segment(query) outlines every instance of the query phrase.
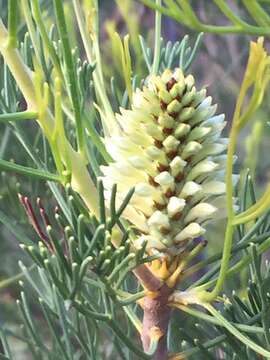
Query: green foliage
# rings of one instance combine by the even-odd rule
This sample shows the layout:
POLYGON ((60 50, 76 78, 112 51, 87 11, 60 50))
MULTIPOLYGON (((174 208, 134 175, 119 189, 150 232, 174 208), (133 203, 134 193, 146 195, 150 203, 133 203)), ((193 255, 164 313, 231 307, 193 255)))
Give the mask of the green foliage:
POLYGON ((138 0, 150 8, 160 11, 163 14, 170 17, 191 29, 200 32, 205 32, 221 34, 240 33, 255 35, 269 35, 269 27, 270 21, 268 1, 252 0, 242 0, 238 2, 238 6, 233 7, 224 0, 217 0, 207 1, 206 8, 209 9, 217 8, 229 23, 229 25, 221 25, 207 24, 201 21, 196 12, 197 8, 196 3, 189 0, 163 0, 162 5, 158 4, 153 0, 138 0))
MULTIPOLYGON (((104 79, 100 45, 98 0, 63 2, 59 0, 29 1, 11 1, 7 10, 5 2, 0 1, 1 16, 7 25, 7 34, 2 25, 0 31, 0 49, 3 55, 0 71, 0 107, 1 143, 0 147, 1 195, 0 222, 18 242, 23 251, 18 254, 20 271, 0 281, 0 291, 4 291, 20 279, 20 293, 16 309, 23 327, 15 331, 0 318, 0 334, 2 345, 0 359, 16 360, 12 347, 13 338, 25 343, 30 359, 152 359, 157 349, 159 338, 153 336, 148 350, 144 352, 140 344, 143 310, 140 305, 149 291, 134 275, 134 271, 159 258, 159 254, 150 256, 146 251, 146 242, 139 248, 134 248, 133 241, 138 231, 122 217, 134 193, 134 188, 124 195, 121 205, 117 204, 116 195, 120 190, 115 183, 108 205, 103 184, 99 178, 101 165, 108 164, 112 160, 104 145, 104 136, 116 133, 119 125, 114 114, 121 107, 128 109, 132 106, 132 91, 145 82, 150 74, 162 73, 166 68, 180 67, 187 73, 199 50, 202 34, 198 33, 190 47, 188 34, 174 44, 161 39, 161 15, 156 11, 155 44, 151 50, 144 35, 131 40, 132 50, 130 50, 127 36, 123 42, 119 35, 110 34, 112 45, 120 60, 118 74, 123 79, 112 78, 109 87, 104 79), (69 39, 69 29, 73 29, 77 22, 80 37, 76 32, 69 39), (145 72, 139 65, 145 62, 145 72), (37 306, 39 316, 34 315, 37 306), (133 63, 132 53, 137 57, 133 63)), ((252 165, 251 174, 247 171, 240 188, 235 189, 231 179, 236 143, 240 132, 261 104, 269 76, 269 61, 261 46, 262 64, 255 53, 253 66, 243 82, 238 100, 231 134, 227 164, 227 196, 229 200, 229 222, 224 249, 189 264, 184 259, 180 285, 175 294, 186 301, 170 302, 174 312, 170 322, 167 341, 171 359, 257 359, 258 355, 268 359, 270 353, 269 313, 270 305, 269 291, 270 267, 264 256, 270 247, 269 188, 257 202, 253 181, 256 165, 252 161, 251 150, 247 162, 252 165), (231 198, 237 194, 239 200, 239 210, 235 215, 231 198), (245 98, 251 89, 251 101, 245 98), (220 291, 224 288, 226 295, 220 297, 220 291)), ((259 34, 269 34, 268 2, 241 0, 238 7, 249 13, 251 24, 234 13, 224 1, 212 1, 233 25, 224 26, 203 24, 198 18, 189 1, 163 1, 139 0, 148 6, 174 18, 185 26, 199 32, 259 34)), ((133 35, 138 35, 139 24, 133 27, 136 16, 128 20, 129 3, 125 6, 117 2, 133 35)), ((185 254, 188 259, 197 255, 198 246, 192 243, 185 254)), ((250 138, 249 143, 257 146, 256 139, 250 138)))

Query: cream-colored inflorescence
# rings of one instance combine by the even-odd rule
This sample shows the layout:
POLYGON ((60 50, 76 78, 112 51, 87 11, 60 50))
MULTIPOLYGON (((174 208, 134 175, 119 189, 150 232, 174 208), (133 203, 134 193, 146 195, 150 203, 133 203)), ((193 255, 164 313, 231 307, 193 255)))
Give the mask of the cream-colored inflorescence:
POLYGON ((131 187, 135 187, 135 192, 123 215, 139 230, 140 234, 135 242, 135 246, 139 246, 147 239, 147 248, 149 253, 161 252, 175 254, 183 250, 190 240, 200 236, 204 233, 203 223, 217 215, 225 206, 224 194, 225 190, 224 177, 226 155, 223 154, 227 147, 227 139, 220 136, 225 124, 223 115, 214 116, 216 109, 216 105, 212 105, 212 97, 206 97, 206 89, 197 91, 194 84, 194 79, 192 75, 184 76, 182 70, 178 68, 173 72, 166 69, 161 76, 153 76, 148 79, 147 86, 135 92, 131 110, 121 109, 121 114, 117 115, 117 119, 121 128, 121 135, 106 139, 106 148, 114 160, 110 165, 102 167, 104 185, 108 200, 114 182, 118 185, 117 201, 119 205, 131 187))

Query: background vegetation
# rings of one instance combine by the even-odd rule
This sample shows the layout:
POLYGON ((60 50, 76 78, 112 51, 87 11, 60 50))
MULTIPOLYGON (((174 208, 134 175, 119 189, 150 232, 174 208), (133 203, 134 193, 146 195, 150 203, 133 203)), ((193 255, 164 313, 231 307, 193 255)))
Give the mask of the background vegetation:
MULTIPOLYGON (((19 245, 36 243, 36 233, 29 224, 29 220, 18 198, 18 193, 26 194, 33 205, 38 197, 42 198, 43 205, 52 220, 58 212, 55 208, 59 200, 68 203, 69 196, 75 196, 68 187, 64 193, 56 186, 2 169, 0 180, 0 327, 8 330, 4 333, 9 339, 14 359, 29 359, 41 356, 36 349, 31 349, 32 337, 38 343, 44 341, 49 343, 53 337, 48 319, 51 315, 44 304, 38 305, 36 293, 20 273, 19 260, 30 270, 33 260, 19 245), (31 311, 34 333, 31 334, 27 312, 28 306, 31 311), (14 279, 24 281, 24 289, 22 294, 22 284, 14 279), (31 341, 25 341, 26 332, 31 341), (23 317, 24 328, 20 329, 23 317)), ((199 31, 205 31, 200 49, 192 65, 192 71, 200 87, 206 84, 218 107, 218 111, 226 114, 228 132, 249 52, 249 41, 260 35, 265 35, 265 46, 269 48, 268 37, 270 33, 269 1, 257 3, 265 9, 265 16, 253 16, 258 9, 248 8, 248 1, 206 1, 188 1, 199 18, 206 24, 215 24, 218 28, 201 27, 194 19, 183 23, 183 14, 172 7, 170 1, 164 1, 165 15, 162 20, 162 35, 165 42, 171 42, 164 57, 167 62, 175 41, 181 41, 187 33, 190 37, 190 42, 194 45, 199 31), (218 5, 228 4, 239 17, 242 22, 230 18, 231 14, 222 12, 218 5), (232 21, 236 28, 224 29, 232 21), (241 22, 251 23, 252 27, 241 22), (166 8, 172 9, 169 13, 166 8)), ((112 1, 102 0, 100 4, 100 42, 105 78, 116 112, 118 104, 127 102, 126 83, 119 65, 121 61, 118 41, 115 30, 121 35, 130 34, 132 66, 138 77, 138 85, 148 69, 142 51, 148 44, 153 50, 154 38, 154 11, 149 8, 155 2, 127 0, 112 1)), ((242 172, 242 192, 246 193, 249 202, 253 195, 253 183, 258 197, 270 180, 269 135, 269 103, 265 102, 242 133, 237 145, 239 157, 236 165, 242 172)), ((175 351, 193 349, 195 360, 199 351, 207 358, 217 358, 219 350, 229 359, 240 358, 258 359, 257 355, 243 347, 225 331, 211 325, 204 327, 203 323, 183 314, 176 314, 170 329, 170 340, 175 351), (203 346, 209 337, 220 343, 227 337, 229 349, 222 345, 214 354, 205 350, 203 346), (192 336, 184 329, 178 332, 184 321, 192 330, 192 336), (183 341, 179 342, 179 332, 183 341)), ((225 311, 226 317, 232 321, 254 326, 252 330, 242 325, 242 330, 247 331, 252 338, 263 346, 261 321, 259 317, 263 305, 260 284, 259 261, 265 262, 268 257, 268 253, 258 260, 255 249, 253 265, 241 272, 237 278, 231 278, 226 283, 226 293, 230 295, 235 290, 233 306, 228 305, 225 311), (242 296, 249 302, 248 309, 242 303, 242 296)), ((44 136, 38 126, 31 121, 0 123, 0 159, 12 160, 16 158, 16 163, 32 167, 42 161, 50 170, 53 166, 53 160, 44 136)), ((1 59, 0 73, 2 89, 0 96, 0 108, 2 113, 25 109, 25 103, 23 99, 17 104, 17 89, 1 59), (4 87, 11 89, 8 98, 4 87)), ((102 340, 93 344, 99 346, 97 358, 136 358, 132 351, 122 352, 120 342, 115 336, 113 346, 109 340, 111 329, 105 329, 100 335, 102 340)), ((224 223, 220 222, 213 225, 208 236, 209 244, 207 251, 209 255, 221 250, 223 245, 224 223)), ((70 44, 75 45, 78 38, 78 30, 74 22, 70 2, 66 0, 65 8, 70 44)), ((48 29, 55 22, 52 0, 39 1, 45 23, 48 29)), ((92 73, 93 68, 84 66, 85 55, 82 46, 77 50, 81 58, 81 86, 85 89, 92 73)), ((25 34, 25 22, 19 21, 19 37, 25 58, 29 55, 29 36, 25 34)), ((69 329, 73 334, 74 340, 66 340, 65 346, 77 349, 84 346, 79 343, 80 333, 69 329)), ((269 227, 268 213, 262 222, 257 235, 267 233, 269 227)), ((7 20, 7 1, 0 0, 0 13, 2 18, 7 20)), ((67 309, 57 298, 56 302, 63 312, 63 322, 67 309)), ((60 355, 63 350, 54 338, 53 342, 60 355)), ((62 333, 65 325, 55 325, 56 332, 62 333)), ((245 236, 249 229, 242 227, 240 236, 245 236)), ((267 288, 269 267, 264 272, 267 288)), ((85 359, 78 351, 73 358, 85 359)), ((1 346, 4 354, 5 342, 4 335, 1 346)), ((202 269, 201 275, 209 270, 209 266, 202 269)), ((89 107, 90 118, 96 115, 89 107)), ((130 337, 133 330, 127 326, 130 337)), ((90 149, 92 155, 101 156, 90 149)), ((61 224, 60 218, 60 224, 63 230, 67 224, 61 224)), ((130 289, 135 286, 131 279, 130 289)), ((90 96, 84 91, 85 99, 90 96)), ((91 328, 87 336, 91 337, 91 328)), ((84 324, 90 328, 92 324, 84 324)), ((198 274, 194 281, 198 281, 198 274)), ((38 207, 34 205, 36 212, 38 207)), ((52 318, 52 324, 56 321, 52 318)))

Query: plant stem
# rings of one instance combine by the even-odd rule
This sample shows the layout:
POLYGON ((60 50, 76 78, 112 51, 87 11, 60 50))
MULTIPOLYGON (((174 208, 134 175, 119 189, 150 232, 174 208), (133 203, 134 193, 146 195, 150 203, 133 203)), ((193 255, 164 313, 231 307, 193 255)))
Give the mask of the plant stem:
MULTIPOLYGON (((10 286, 14 283, 20 280, 25 277, 25 274, 22 272, 19 273, 13 276, 3 280, 0 283, 0 291, 4 289, 5 289, 10 286)), ((36 268, 36 264, 32 264, 28 269, 29 272, 35 269, 36 268)))
POLYGON ((170 319, 171 309, 168 305, 168 299, 171 294, 173 290, 164 284, 159 291, 155 296, 151 295, 146 296, 144 300, 143 307, 144 312, 143 321, 143 327, 141 337, 143 345, 144 351, 148 351, 153 337, 157 336, 156 333, 160 336, 158 343, 157 348, 154 355, 152 359, 155 360, 164 360, 168 359, 167 338, 167 333, 169 321, 170 319))
MULTIPOLYGON (((37 0, 33 0, 31 4, 32 8, 32 12, 41 35, 44 44, 46 49, 48 52, 59 77, 63 78, 62 70, 61 69, 60 62, 54 47, 50 40, 45 26, 42 17, 40 9, 39 1, 37 0)), ((34 37, 32 36, 31 35, 32 42, 34 37)), ((29 22, 28 20, 28 24, 32 24, 29 22)))
POLYGON ((270 352, 266 350, 250 339, 248 338, 244 335, 237 329, 226 319, 210 304, 207 304, 203 305, 220 323, 223 326, 233 335, 244 344, 248 347, 250 348, 257 353, 267 358, 269 358, 270 356, 270 352))
POLYGON ((145 353, 139 349, 136 345, 134 345, 133 341, 131 341, 114 320, 110 319, 112 320, 108 321, 108 324, 111 328, 117 335, 133 352, 141 358, 139 359, 144 359, 146 360, 152 358, 150 359, 154 359, 149 354, 145 353))
POLYGON ((6 161, 2 159, 0 159, 0 169, 6 171, 10 171, 28 176, 34 178, 46 180, 51 181, 55 181, 60 182, 61 180, 60 176, 47 172, 37 169, 35 169, 16 164, 12 162, 6 161))
POLYGON ((37 112, 27 111, 22 111, 24 112, 12 113, 8 113, 0 114, 0 122, 16 121, 25 120, 37 119, 38 115, 38 113, 37 112))
POLYGON ((145 5, 154 10, 158 10, 163 14, 172 18, 182 24, 190 28, 199 32, 213 33, 218 34, 232 34, 236 33, 240 34, 243 33, 247 35, 270 35, 270 28, 267 26, 256 26, 247 24, 243 24, 234 25, 218 26, 209 24, 205 24, 200 22, 195 25, 192 23, 187 23, 186 19, 186 15, 179 12, 173 11, 169 8, 164 6, 160 6, 151 0, 138 0, 145 5))
POLYGON ((247 210, 245 212, 241 213, 234 218, 233 224, 236 225, 242 224, 255 220, 264 212, 269 209, 270 197, 270 186, 268 186, 260 200, 259 200, 252 206, 247 210))
POLYGON ((244 21, 237 16, 230 8, 226 3, 224 0, 213 0, 220 9, 233 24, 237 26, 249 26, 249 24, 244 21))
MULTIPOLYGON (((21 58, 17 49, 9 48, 7 46, 8 33, 1 19, 0 20, 0 51, 3 55, 4 59, 24 96, 28 106, 29 111, 39 111, 31 71, 26 67, 21 58)), ((94 184, 85 165, 85 162, 81 155, 75 151, 69 143, 67 143, 68 156, 71 163, 72 170, 71 187, 81 196, 88 208, 93 214, 98 216, 98 195, 94 184)), ((52 135, 55 126, 53 117, 48 108, 45 113, 46 123, 48 130, 52 135)), ((43 126, 39 123, 41 127, 43 126)))
POLYGON ((17 0, 9 0, 8 7, 8 47, 13 48, 15 48, 17 43, 17 16, 18 4, 17 0))
MULTIPOLYGON (((219 260, 222 256, 222 252, 213 255, 208 258, 201 261, 191 266, 182 272, 181 279, 183 280, 190 276, 202 268, 207 266, 219 260)), ((263 242, 270 237, 270 232, 265 232, 267 233, 252 238, 252 239, 247 238, 248 240, 243 242, 243 241, 239 242, 234 246, 232 248, 232 254, 235 254, 237 251, 242 250, 246 248, 250 245, 250 242, 257 243, 261 244, 263 242)), ((191 284, 195 286, 194 287, 197 285, 191 284)))
MULTIPOLYGON (((152 68, 152 74, 157 74, 159 69, 160 56, 161 38, 161 13, 157 10, 156 9, 155 22, 155 41, 154 54, 154 58, 152 68)), ((161 0, 156 0, 156 4, 160 6, 161 4, 161 0)))
POLYGON ((22 10, 26 23, 28 31, 30 37, 37 61, 39 61, 39 55, 40 53, 39 46, 36 29, 34 23, 29 5, 28 0, 21 0, 21 6, 22 10))
MULTIPOLYGON (((228 218, 225 236, 223 252, 220 271, 216 284, 214 288, 211 292, 201 294, 201 298, 205 301, 213 301, 218 295, 222 289, 225 280, 230 258, 232 245, 233 233, 234 229, 233 222, 234 217, 233 204, 233 185, 232 178, 233 162, 233 158, 237 141, 238 128, 233 121, 233 123, 229 140, 228 150, 227 154, 226 171, 226 198, 227 212, 228 218)), ((238 114, 238 109, 236 109, 235 114, 239 115, 238 114)))
MULTIPOLYGON (((243 257, 235 264, 227 270, 226 277, 227 278, 231 277, 241 271, 241 269, 248 265, 252 261, 252 257, 249 253, 243 257)), ((260 255, 264 253, 265 251, 269 249, 270 245, 270 238, 268 238, 259 246, 258 250, 258 254, 260 255)), ((208 281, 208 282, 198 286, 197 289, 206 289, 212 286, 217 280, 218 279, 213 279, 208 281)))
POLYGON ((68 76, 68 88, 70 92, 76 123, 76 128, 78 147, 79 152, 83 155, 85 150, 85 142, 80 107, 80 102, 78 92, 78 86, 74 69, 74 63, 70 47, 67 28, 65 20, 65 16, 62 1, 60 0, 54 0, 54 3, 59 34, 60 36, 63 48, 63 52, 68 76))
POLYGON ((159 279, 155 277, 151 271, 144 265, 141 265, 135 269, 133 271, 136 276, 140 281, 143 286, 148 290, 153 292, 157 291, 162 287, 162 283, 159 279))
POLYGON ((27 101, 29 111, 36 111, 37 109, 36 103, 34 86, 33 84, 31 71, 26 67, 21 58, 17 49, 8 46, 8 33, 1 19, 0 20, 0 50, 10 70, 17 82, 23 94, 27 101))
POLYGON ((96 62, 96 67, 93 73, 93 78, 95 86, 95 91, 104 111, 105 115, 102 119, 102 123, 105 135, 110 135, 111 136, 118 133, 119 129, 116 119, 106 92, 104 83, 100 53, 98 41, 98 4, 95 0, 92 10, 92 17, 93 15, 91 30, 87 29, 86 22, 83 15, 81 7, 78 0, 73 0, 73 5, 81 36, 88 60, 90 64, 96 62), (89 35, 89 30, 91 32, 89 35))

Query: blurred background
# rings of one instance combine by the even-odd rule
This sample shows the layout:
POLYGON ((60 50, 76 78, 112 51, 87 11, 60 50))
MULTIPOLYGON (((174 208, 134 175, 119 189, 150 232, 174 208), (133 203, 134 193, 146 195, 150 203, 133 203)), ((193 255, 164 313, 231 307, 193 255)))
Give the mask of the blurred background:
MULTIPOLYGON (((20 290, 17 281, 9 285, 8 280, 19 272, 18 259, 27 264, 31 264, 30 258, 19 248, 20 238, 34 239, 35 235, 18 200, 18 191, 34 200, 40 195, 48 212, 57 204, 45 182, 36 181, 10 173, 1 172, 0 179, 0 325, 9 321, 9 328, 15 331, 19 326, 18 315, 14 305, 20 290)), ((197 82, 197 88, 204 86, 208 87, 208 92, 218 105, 218 112, 226 115, 228 131, 245 66, 248 57, 250 36, 233 34, 220 36, 213 34, 205 34, 200 50, 189 72, 192 72, 197 82)), ((146 76, 147 70, 142 56, 139 38, 139 34, 143 35, 149 47, 153 48, 154 38, 154 12, 142 5, 137 0, 114 1, 104 0, 99 2, 101 9, 100 28, 101 48, 104 70, 110 94, 110 78, 114 76, 116 88, 124 90, 124 84, 119 63, 120 59, 112 44, 113 35, 116 30, 122 37, 129 32, 130 36, 133 72, 141 79, 146 76)), ((270 132, 268 124, 269 104, 265 103, 262 109, 250 123, 249 127, 245 129, 239 142, 237 167, 249 168, 252 174, 256 173, 255 181, 257 185, 258 194, 263 190, 270 177, 270 158, 269 153, 270 149, 269 138, 270 132)), ((20 135, 23 131, 37 154, 46 146, 45 142, 37 127, 31 122, 19 127, 15 136, 12 127, 0 124, 0 157, 7 160, 16 159, 16 163, 32 166, 33 162, 20 139, 20 135)), ((195 42, 196 34, 168 17, 162 17, 162 35, 165 41, 175 42, 182 39, 185 34, 190 35, 191 43, 195 42)), ((202 21, 213 24, 222 25, 227 24, 223 16, 211 2, 193 0, 193 7, 202 21)), ((212 249, 221 247, 223 239, 223 222, 212 226, 209 237, 212 249)), ((77 29, 73 21, 71 1, 66 1, 66 12, 68 20, 70 40, 75 43, 77 35, 77 29)), ((53 23, 53 1, 40 1, 47 23, 53 23)), ((30 359, 24 349, 24 344, 17 339, 14 344, 18 359, 30 359)), ((228 4, 244 17, 249 16, 236 5, 237 1, 227 1, 228 4)), ((1 17, 5 18, 7 9, 7 0, 0 0, 1 17)), ((25 26, 21 20, 19 33, 24 34, 25 26)), ((32 303, 32 308, 39 322, 39 312, 32 303)), ((81 59, 86 57, 81 50, 81 59)), ((265 47, 269 47, 267 38, 265 47)))

